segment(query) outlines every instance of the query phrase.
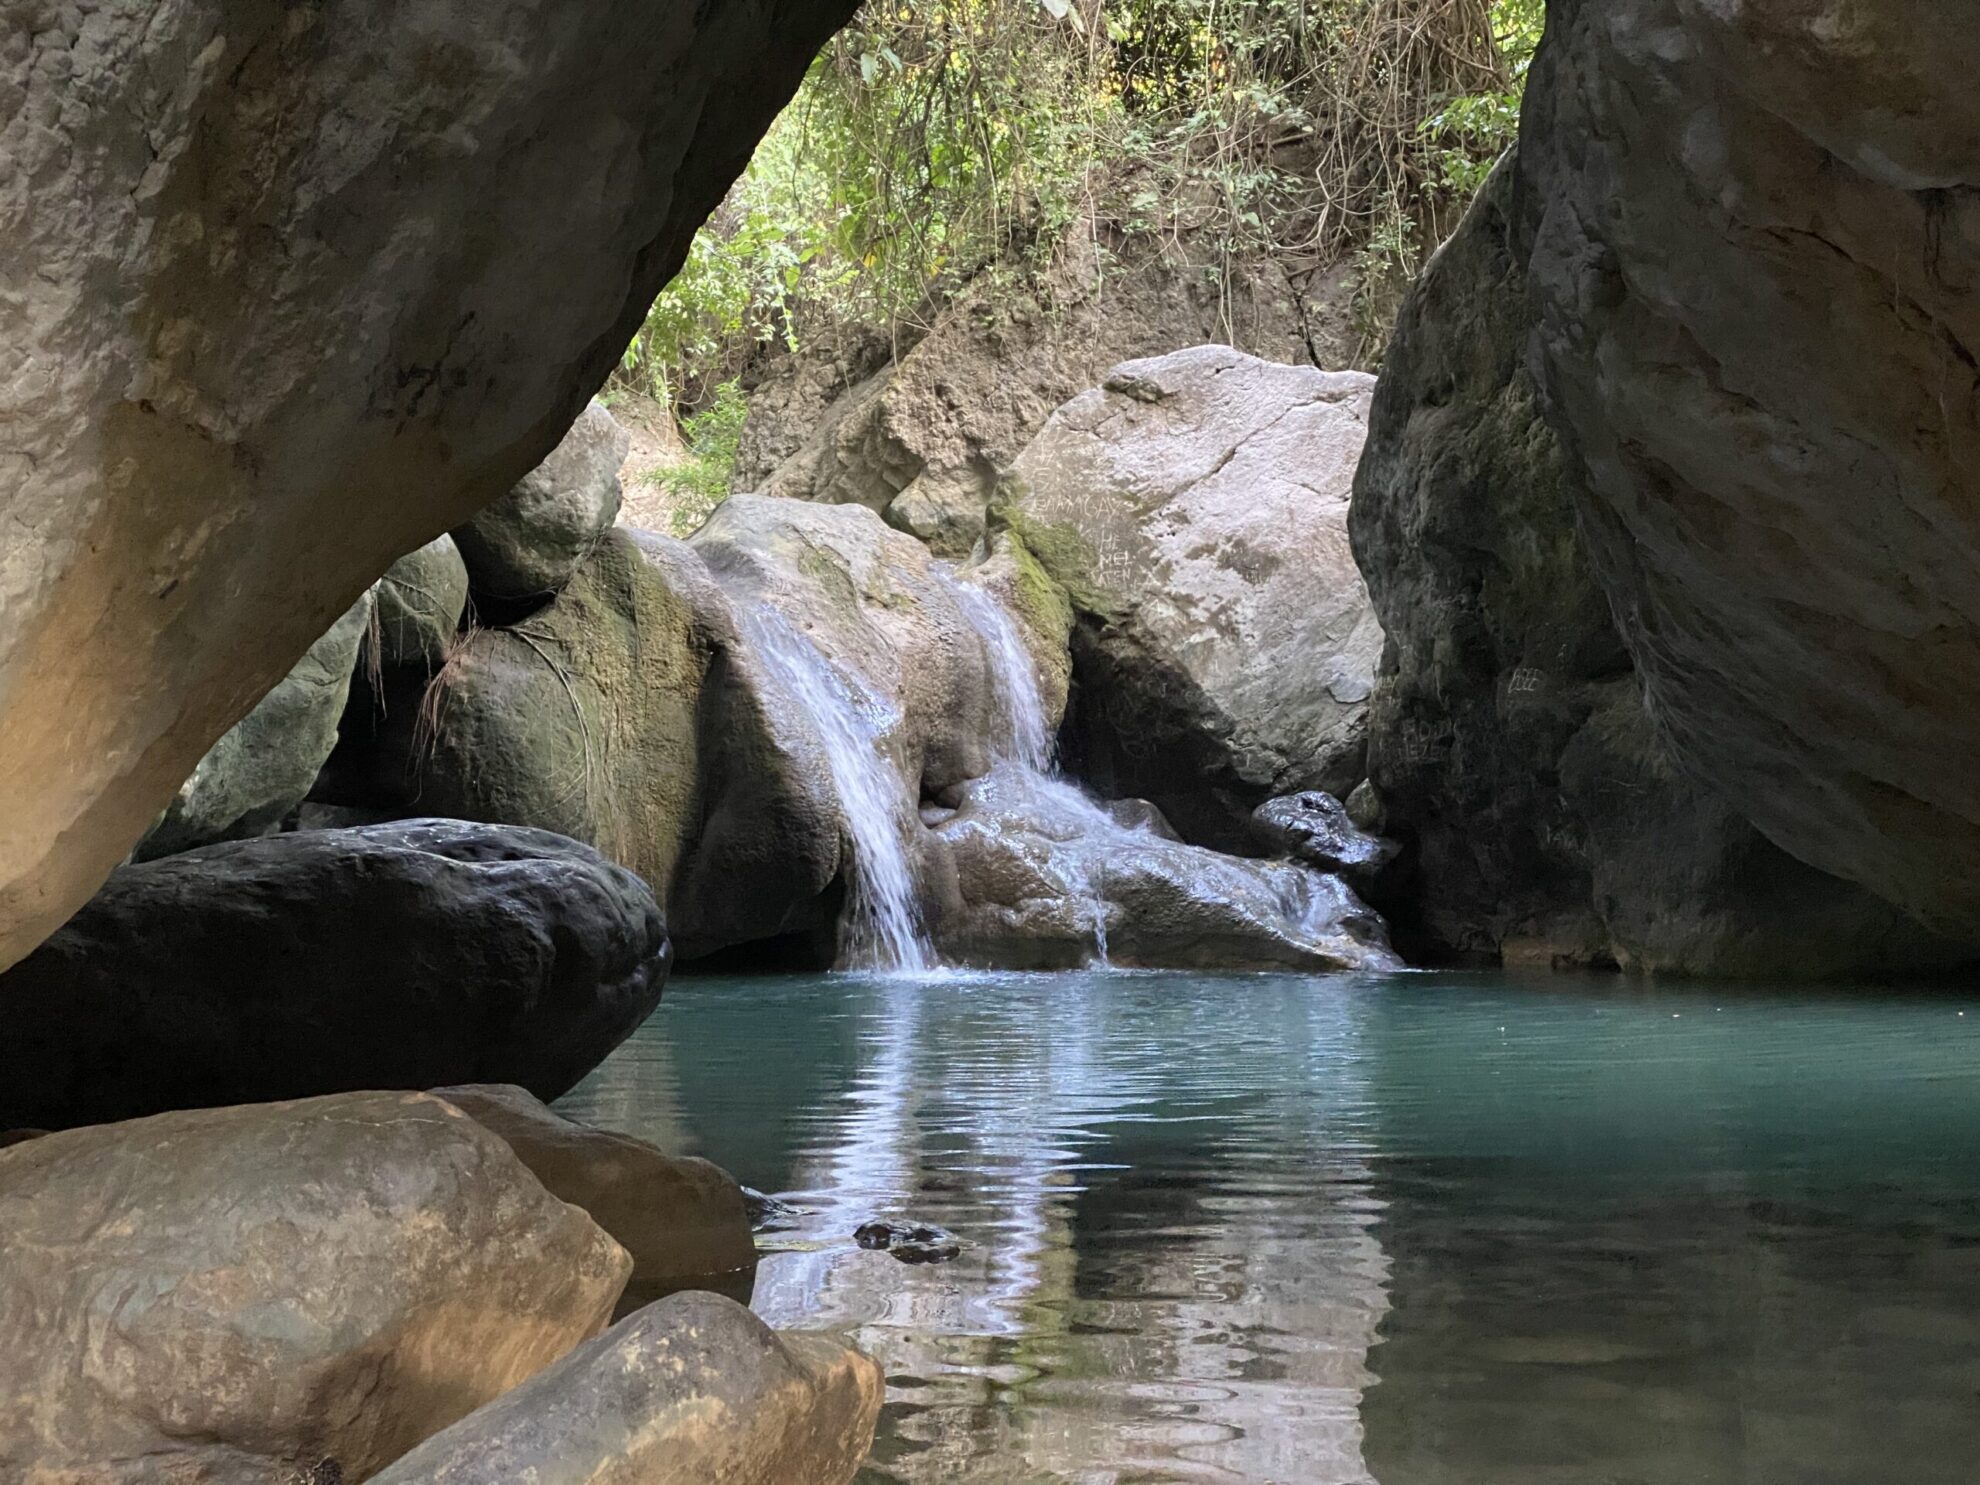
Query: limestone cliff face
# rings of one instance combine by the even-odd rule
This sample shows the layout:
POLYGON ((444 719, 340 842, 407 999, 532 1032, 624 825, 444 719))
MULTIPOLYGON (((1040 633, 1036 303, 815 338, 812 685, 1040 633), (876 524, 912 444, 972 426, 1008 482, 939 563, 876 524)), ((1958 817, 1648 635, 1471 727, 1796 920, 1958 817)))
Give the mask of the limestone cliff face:
POLYGON ((1537 375, 1572 471, 1589 554, 1673 756, 1795 856, 1864 885, 1938 926, 1971 935, 1980 925, 1980 289, 1980 97, 1970 85, 1980 11, 1964 0, 1881 5, 1862 0, 1553 0, 1548 38, 1531 80, 1520 166, 1534 217, 1530 270, 1537 375))
POLYGON ((736 0, 718 7, 356 0, 332 11, 210 0, 160 5, 119 1, 51 13, 0 43, 0 346, 0 945, 0 965, 19 957, 88 895, 149 824, 197 760, 397 556, 457 524, 535 465, 569 426, 819 44, 853 9, 845 0, 736 0))

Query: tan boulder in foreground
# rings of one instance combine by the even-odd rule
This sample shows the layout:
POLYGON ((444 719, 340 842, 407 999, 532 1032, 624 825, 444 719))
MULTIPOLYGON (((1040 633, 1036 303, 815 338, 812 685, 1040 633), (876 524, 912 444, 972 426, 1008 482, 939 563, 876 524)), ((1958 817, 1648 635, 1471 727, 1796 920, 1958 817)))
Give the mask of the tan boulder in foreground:
POLYGON ((632 1261, 587 1215, 547 1193, 498 1136, 429 1094, 365 1092, 293 1102, 190 1111, 51 1134, 0 1151, 0 1481, 55 1480, 67 1485, 266 1485, 283 1479, 361 1481, 414 1445, 524 1381, 606 1324, 632 1261))
POLYGON ((820 1336, 775 1333, 741 1306, 711 1294, 680 1294, 643 1309, 514 1390, 422 1445, 376 1478, 375 1485, 485 1485, 524 1481, 539 1485, 846 1485, 870 1446, 883 1394, 884 1376, 875 1361, 820 1336))
POLYGON ((628 1251, 635 1265, 617 1312, 621 1315, 683 1289, 709 1289, 746 1303, 752 1292, 757 1255, 741 1188, 724 1170, 701 1158, 672 1156, 633 1136, 588 1126, 562 1117, 513 1083, 440 1087, 433 1092, 502 1138, 552 1194, 586 1212, 628 1251))

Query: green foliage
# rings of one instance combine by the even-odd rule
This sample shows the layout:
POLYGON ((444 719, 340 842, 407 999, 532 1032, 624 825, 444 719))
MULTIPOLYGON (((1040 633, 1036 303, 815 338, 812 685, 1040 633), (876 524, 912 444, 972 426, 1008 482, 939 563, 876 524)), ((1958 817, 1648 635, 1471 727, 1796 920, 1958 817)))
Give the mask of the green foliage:
POLYGON ((1467 200, 1479 190, 1497 158, 1516 141, 1526 76, 1544 29, 1545 0, 1493 0, 1491 16, 1495 44, 1504 67, 1504 86, 1453 96, 1442 108, 1424 120, 1420 131, 1435 147, 1433 184, 1453 199, 1467 200))
POLYGON ((706 408, 681 420, 687 455, 680 463, 652 470, 645 478, 669 493, 673 535, 685 537, 697 529, 727 496, 748 406, 739 383, 732 380, 715 387, 706 408))
POLYGON ((1236 262, 1271 257, 1298 271, 1352 261, 1371 343, 1380 343, 1386 306, 1415 271, 1420 243, 1446 227, 1514 134, 1523 79, 1544 14, 1543 0, 876 0, 827 48, 629 347, 624 376, 687 409, 707 406, 761 344, 796 346, 850 330, 912 337, 962 285, 992 273, 1036 277, 1077 227, 1099 246, 1094 272, 1135 242, 1182 244, 1220 286, 1236 262))

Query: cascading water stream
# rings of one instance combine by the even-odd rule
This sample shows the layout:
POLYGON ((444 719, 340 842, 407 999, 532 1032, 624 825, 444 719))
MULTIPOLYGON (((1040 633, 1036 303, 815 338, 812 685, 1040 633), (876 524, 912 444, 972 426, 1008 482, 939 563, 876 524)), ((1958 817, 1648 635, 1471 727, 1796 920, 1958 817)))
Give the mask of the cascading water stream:
POLYGON ((938 963, 925 934, 904 840, 903 789, 879 746, 881 731, 871 714, 884 709, 837 670, 808 636, 766 603, 747 607, 741 618, 745 633, 775 684, 816 724, 828 769, 851 840, 850 890, 842 957, 850 968, 926 973, 938 963))
POLYGON ((960 609, 983 641, 1001 709, 1004 735, 992 739, 992 758, 1015 763, 1038 774, 1051 774, 1055 751, 1032 661, 1014 622, 1001 603, 985 589, 945 574, 960 609))
MULTIPOLYGON (((1133 835, 1078 787, 1058 775, 1054 761, 1055 749, 1033 663, 1015 622, 1001 603, 987 590, 945 573, 958 605, 983 642, 1000 706, 1001 734, 990 740, 994 765, 1022 774, 1024 788, 1044 812, 1071 824, 1083 834, 1106 839, 1133 835)), ((1097 964, 1108 965, 1107 900, 1092 881, 1083 876, 1062 882, 1069 896, 1085 902, 1097 964)))

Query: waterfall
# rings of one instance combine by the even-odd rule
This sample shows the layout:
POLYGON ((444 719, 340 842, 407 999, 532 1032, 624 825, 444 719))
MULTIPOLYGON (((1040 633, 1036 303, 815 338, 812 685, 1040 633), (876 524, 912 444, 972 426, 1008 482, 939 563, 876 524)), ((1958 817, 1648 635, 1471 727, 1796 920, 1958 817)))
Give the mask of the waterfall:
POLYGON ((925 973, 937 961, 924 933, 900 815, 904 788, 880 747, 881 728, 872 717, 886 708, 833 667, 818 646, 786 617, 763 602, 742 606, 741 623, 773 683, 815 723, 853 850, 842 956, 848 967, 925 973))
POLYGON ((992 756, 1043 775, 1051 773, 1055 749, 1031 658, 1013 619, 993 594, 974 584, 951 578, 949 586, 963 613, 983 641, 1000 707, 1003 736, 992 740, 992 756))
MULTIPOLYGON (((993 594, 944 570, 944 576, 963 613, 982 640, 999 708, 999 733, 991 739, 991 753, 998 770, 1016 773, 1037 811, 1071 823, 1081 834, 1108 840, 1134 835, 1081 789, 1058 774, 1053 757, 1056 751, 1033 661, 1013 618, 993 594)), ((1097 964, 1108 965, 1107 899, 1085 871, 1073 873, 1062 865, 1054 872, 1068 898, 1085 904, 1097 964)))

